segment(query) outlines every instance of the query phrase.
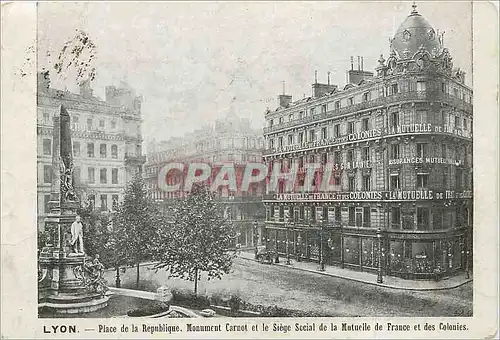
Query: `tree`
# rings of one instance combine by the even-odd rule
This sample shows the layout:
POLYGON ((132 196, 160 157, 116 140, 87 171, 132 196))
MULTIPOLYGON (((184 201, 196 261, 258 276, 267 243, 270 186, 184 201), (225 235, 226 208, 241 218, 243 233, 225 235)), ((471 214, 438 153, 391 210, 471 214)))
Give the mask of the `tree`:
POLYGON ((123 253, 123 262, 129 265, 136 265, 137 269, 136 283, 136 287, 139 288, 139 267, 140 263, 151 258, 151 245, 161 221, 161 215, 156 205, 148 195, 141 173, 137 173, 132 180, 127 186, 123 201, 119 206, 113 221, 113 227, 115 240, 117 248, 123 253))
POLYGON ((197 295, 198 281, 202 272, 206 272, 209 280, 216 278, 219 279, 230 271, 236 252, 230 249, 235 236, 234 228, 230 220, 224 217, 223 208, 216 200, 205 184, 193 185, 193 190, 184 198, 178 200, 173 209, 173 223, 163 226, 157 239, 155 258, 159 263, 155 265, 155 269, 164 269, 169 271, 169 276, 194 281, 194 291, 197 295))

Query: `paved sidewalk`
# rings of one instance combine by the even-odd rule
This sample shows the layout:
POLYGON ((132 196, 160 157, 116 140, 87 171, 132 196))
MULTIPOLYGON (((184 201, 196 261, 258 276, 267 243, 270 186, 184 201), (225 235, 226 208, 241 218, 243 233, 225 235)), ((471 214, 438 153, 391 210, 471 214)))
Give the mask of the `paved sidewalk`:
MULTIPOLYGON (((323 275, 335 277, 388 288, 403 290, 421 291, 444 290, 458 287, 472 281, 472 278, 466 279, 465 273, 460 274, 449 278, 445 278, 437 282, 430 280, 408 280, 390 276, 383 276, 383 283, 377 283, 377 274, 366 272, 362 272, 349 269, 342 269, 338 267, 325 265, 325 271, 319 271, 319 263, 309 262, 301 262, 291 259, 291 265, 286 265, 286 257, 280 256, 280 263, 274 265, 292 268, 298 270, 306 271, 323 275)), ((253 252, 241 251, 239 254, 239 258, 247 260, 256 261, 253 252)))

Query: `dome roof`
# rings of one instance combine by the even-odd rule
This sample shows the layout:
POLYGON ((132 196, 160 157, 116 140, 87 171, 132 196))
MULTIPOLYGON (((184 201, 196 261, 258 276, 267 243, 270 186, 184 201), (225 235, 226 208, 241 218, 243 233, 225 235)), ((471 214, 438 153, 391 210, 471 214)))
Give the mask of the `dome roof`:
POLYGON ((398 29, 391 44, 391 49, 395 51, 400 58, 410 58, 418 51, 421 46, 430 53, 434 50, 439 51, 441 47, 438 36, 432 26, 428 23, 426 19, 416 11, 416 5, 413 5, 413 9, 411 13, 403 22, 398 29))

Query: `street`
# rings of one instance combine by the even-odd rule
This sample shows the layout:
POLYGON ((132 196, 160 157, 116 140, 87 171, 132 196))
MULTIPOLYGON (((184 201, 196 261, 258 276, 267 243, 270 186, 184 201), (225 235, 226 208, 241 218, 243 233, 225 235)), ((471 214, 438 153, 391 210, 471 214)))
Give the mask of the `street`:
MULTIPOLYGON (((232 272, 220 280, 208 281, 202 277, 199 283, 198 294, 205 295, 219 294, 227 298, 232 294, 237 294, 246 302, 268 306, 275 305, 284 308, 318 312, 333 316, 395 316, 399 317, 414 316, 472 316, 472 282, 455 289, 439 291, 406 291, 390 289, 302 271, 280 266, 258 263, 253 261, 237 258, 233 265, 232 272)), ((162 270, 155 273, 151 266, 140 266, 140 290, 156 291, 161 284, 172 288, 193 290, 194 283, 174 278, 168 279, 166 271, 162 270)), ((127 268, 126 273, 121 273, 122 288, 135 289, 136 268, 127 268)), ((115 280, 115 271, 107 271, 106 276, 109 285, 114 286, 115 280)))

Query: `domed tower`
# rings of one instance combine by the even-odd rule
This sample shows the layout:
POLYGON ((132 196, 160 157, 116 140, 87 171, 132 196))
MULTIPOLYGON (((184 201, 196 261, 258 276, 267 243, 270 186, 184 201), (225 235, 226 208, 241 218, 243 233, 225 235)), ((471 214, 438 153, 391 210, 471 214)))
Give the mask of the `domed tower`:
POLYGON ((428 52, 435 55, 441 51, 442 47, 440 40, 434 29, 428 22, 416 9, 417 5, 413 4, 413 9, 409 16, 407 17, 399 27, 394 37, 391 41, 391 51, 394 51, 399 58, 407 59, 415 55, 419 50, 424 49, 428 52))

